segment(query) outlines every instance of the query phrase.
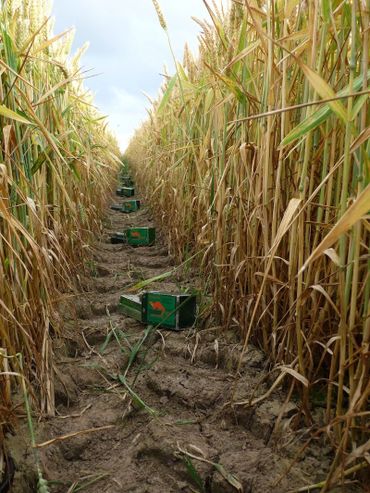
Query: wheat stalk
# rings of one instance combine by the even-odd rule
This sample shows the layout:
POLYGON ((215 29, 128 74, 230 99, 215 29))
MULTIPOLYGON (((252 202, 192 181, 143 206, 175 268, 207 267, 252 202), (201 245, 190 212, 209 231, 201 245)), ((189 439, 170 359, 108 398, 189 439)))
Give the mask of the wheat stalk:
POLYGON ((163 14, 158 1, 156 0, 152 0, 152 2, 156 11, 160 25, 161 25, 162 29, 167 30, 167 25, 163 14))

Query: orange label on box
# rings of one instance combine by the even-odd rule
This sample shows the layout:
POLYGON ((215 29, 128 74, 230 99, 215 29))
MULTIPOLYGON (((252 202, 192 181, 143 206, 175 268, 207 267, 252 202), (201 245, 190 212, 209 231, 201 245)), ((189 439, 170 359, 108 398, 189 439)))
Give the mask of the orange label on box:
POLYGON ((161 302, 157 301, 158 302, 150 302, 151 307, 156 311, 160 311, 162 315, 166 312, 166 310, 164 306, 163 306, 161 302))

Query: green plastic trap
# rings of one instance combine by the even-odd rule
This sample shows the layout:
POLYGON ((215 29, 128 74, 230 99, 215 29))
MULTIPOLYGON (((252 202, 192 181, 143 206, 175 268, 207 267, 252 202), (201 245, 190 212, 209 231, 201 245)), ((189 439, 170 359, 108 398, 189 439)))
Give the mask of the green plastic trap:
POLYGON ((125 294, 120 297, 119 310, 122 313, 141 322, 142 322, 142 309, 141 298, 136 295, 131 295, 125 294))
POLYGON ((116 190, 116 195, 123 197, 130 197, 135 195, 135 189, 132 187, 121 187, 116 190))
POLYGON ((196 318, 196 296, 189 294, 172 294, 161 292, 145 292, 142 296, 142 310, 143 322, 149 325, 158 325, 176 330, 193 325, 196 318))
POLYGON ((123 243, 127 243, 132 246, 150 246, 154 244, 156 236, 156 232, 155 228, 147 227, 138 227, 134 228, 129 228, 122 233, 115 233, 111 238, 111 242, 114 244, 123 243))
POLYGON ((138 227, 136 228, 130 228, 126 230, 127 241, 130 245, 137 246, 145 246, 145 245, 149 246, 154 244, 156 236, 156 229, 151 227, 138 227))
POLYGON ((134 181, 133 180, 130 176, 126 175, 125 176, 121 176, 119 179, 121 185, 123 186, 130 187, 134 185, 134 181))
POLYGON ((179 330, 194 325, 196 318, 196 295, 180 293, 178 294, 173 294, 162 292, 148 291, 139 296, 123 294, 120 299, 119 308, 120 312, 137 320, 148 325, 160 326, 175 330, 179 330))
POLYGON ((110 240, 112 244, 118 244, 127 243, 127 239, 125 233, 116 232, 111 236, 110 240))
POLYGON ((122 203, 122 205, 115 205, 111 206, 111 209, 114 210, 125 213, 129 213, 134 212, 140 209, 140 204, 141 206, 140 200, 127 200, 122 203))

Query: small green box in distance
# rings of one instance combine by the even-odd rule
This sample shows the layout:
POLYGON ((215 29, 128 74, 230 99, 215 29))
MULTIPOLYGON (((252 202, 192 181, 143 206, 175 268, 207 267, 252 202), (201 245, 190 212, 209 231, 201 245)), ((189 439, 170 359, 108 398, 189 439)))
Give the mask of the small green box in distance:
POLYGON ((156 236, 156 232, 155 228, 149 227, 134 227, 132 228, 128 228, 125 232, 127 239, 128 243, 133 246, 150 246, 154 244, 156 236))
POLYGON ((133 179, 129 176, 123 176, 119 178, 120 183, 122 186, 126 186, 130 187, 134 185, 134 183, 133 179))
POLYGON ((118 174, 118 179, 120 179, 131 178, 131 174, 129 170, 128 169, 125 169, 121 170, 118 174))
POLYGON ((121 187, 116 190, 116 195, 123 197, 130 197, 135 195, 135 189, 132 187, 121 187))
POLYGON ((134 228, 130 228, 126 229, 123 233, 119 232, 113 234, 110 239, 112 244, 127 243, 132 246, 150 246, 154 244, 156 235, 156 231, 155 228, 147 227, 138 227, 134 228))
POLYGON ((127 243, 127 239, 125 233, 115 232, 110 238, 111 243, 114 244, 122 244, 127 243))
POLYGON ((178 294, 172 294, 161 292, 145 292, 142 296, 142 322, 151 325, 157 325, 176 330, 191 326, 195 323, 196 317, 196 295, 180 293, 178 294))
POLYGON ((113 210, 125 213, 129 213, 137 211, 140 207, 141 203, 140 204, 140 200, 127 200, 122 203, 122 205, 112 205, 111 208, 113 210))
POLYGON ((122 203, 122 212, 129 213, 134 212, 140 209, 141 204, 140 200, 127 200, 122 203))
POLYGON ((120 296, 119 308, 118 306, 120 312, 141 322, 142 322, 142 302, 140 297, 136 295, 129 295, 125 294, 120 296))

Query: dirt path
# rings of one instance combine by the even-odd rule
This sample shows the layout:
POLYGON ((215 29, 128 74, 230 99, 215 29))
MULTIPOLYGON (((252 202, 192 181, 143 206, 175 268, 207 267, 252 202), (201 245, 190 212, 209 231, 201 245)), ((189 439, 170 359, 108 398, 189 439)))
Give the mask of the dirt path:
MULTIPOLYGON (((56 390, 58 416, 40 425, 38 442, 84 430, 108 426, 100 431, 93 431, 55 443, 41 449, 41 459, 52 492, 61 493, 83 491, 94 492, 167 493, 191 492, 220 493, 236 492, 241 484, 245 493, 285 492, 321 478, 328 461, 325 450, 318 449, 284 475, 285 470, 301 445, 288 430, 288 424, 296 416, 296 408, 290 405, 282 417, 277 438, 271 439, 271 433, 284 400, 278 392, 255 408, 239 407, 232 411, 226 406, 234 380, 232 372, 237 363, 240 347, 232 334, 222 336, 216 329, 188 330, 177 333, 166 331, 147 332, 141 324, 118 313, 117 306, 120 295, 128 285, 168 271, 173 264, 160 234, 156 245, 150 248, 135 248, 125 245, 110 245, 109 235, 130 225, 154 225, 149 210, 144 206, 139 212, 128 215, 109 210, 103 236, 95 249, 90 278, 80 280, 85 290, 73 302, 65 305, 62 313, 67 339, 55 342, 58 380, 56 390), (130 356, 141 340, 141 347, 130 367, 130 356), (138 398, 124 386, 124 381, 133 389, 138 398), (181 450, 198 457, 192 458, 184 454, 181 450), (275 484, 282 474, 284 479, 275 484)), ((258 381, 266 375, 263 355, 257 349, 249 349, 237 390, 238 400, 250 397, 258 381)), ((197 280, 189 278, 189 273, 176 274, 175 282, 155 283, 150 288, 163 288, 177 291, 181 287, 197 284, 197 280)), ((256 395, 264 393, 271 384, 268 380, 261 384, 256 395)), ((18 491, 35 491, 23 482, 18 491)), ((25 470, 18 471, 18 482, 25 470)))

